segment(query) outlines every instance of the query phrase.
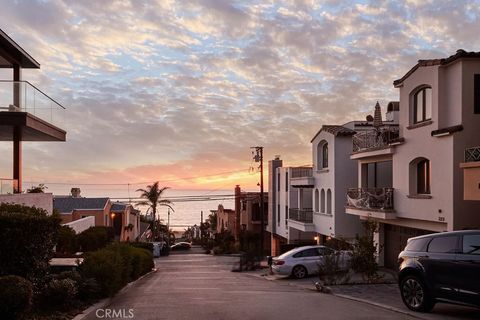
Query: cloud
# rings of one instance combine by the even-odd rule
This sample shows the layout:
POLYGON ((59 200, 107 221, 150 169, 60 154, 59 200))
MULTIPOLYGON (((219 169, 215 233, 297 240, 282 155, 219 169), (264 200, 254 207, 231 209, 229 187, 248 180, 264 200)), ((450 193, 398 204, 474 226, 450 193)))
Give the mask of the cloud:
MULTIPOLYGON (((404 74, 420 59, 446 57, 460 48, 479 52, 480 44, 476 31, 480 28, 480 4, 478 0, 467 4, 453 1, 344 1, 221 1, 209 0, 140 2, 136 1, 82 1, 53 0, 49 1, 16 1, 3 4, 4 18, 0 26, 41 63, 43 69, 25 71, 24 76, 69 108, 62 126, 68 131, 66 143, 25 143, 25 179, 64 181, 100 182, 169 179, 178 187, 191 187, 192 180, 184 181, 175 178, 248 168, 251 164, 250 146, 265 145, 266 160, 280 153, 286 165, 311 164, 310 140, 323 124, 339 124, 364 117, 371 112, 377 99, 384 107, 388 101, 398 99, 398 93, 391 83, 404 74)), ((193 181, 202 185, 235 184, 235 178, 254 188, 257 179, 234 174, 228 179, 218 178, 193 181)), ((0 167, 7 176, 12 162, 8 158, 0 160, 0 167)), ((1 149, 8 154, 10 146, 2 144, 1 149)))

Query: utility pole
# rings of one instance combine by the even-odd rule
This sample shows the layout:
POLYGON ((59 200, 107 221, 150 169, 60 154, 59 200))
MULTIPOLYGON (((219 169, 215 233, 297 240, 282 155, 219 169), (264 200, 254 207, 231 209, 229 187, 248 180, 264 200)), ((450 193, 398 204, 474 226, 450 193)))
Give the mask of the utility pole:
POLYGON ((200 228, 200 239, 202 239, 202 235, 203 231, 202 233, 203 225, 203 211, 201 211, 201 215, 200 228))
POLYGON ((255 162, 260 162, 260 167, 259 165, 260 173, 260 205, 261 219, 260 242, 260 254, 262 258, 264 254, 264 235, 265 223, 264 218, 265 220, 264 213, 264 194, 263 171, 263 147, 261 146, 257 146, 255 147, 251 147, 251 149, 255 149, 255 153, 251 153, 255 156, 253 158, 255 162))

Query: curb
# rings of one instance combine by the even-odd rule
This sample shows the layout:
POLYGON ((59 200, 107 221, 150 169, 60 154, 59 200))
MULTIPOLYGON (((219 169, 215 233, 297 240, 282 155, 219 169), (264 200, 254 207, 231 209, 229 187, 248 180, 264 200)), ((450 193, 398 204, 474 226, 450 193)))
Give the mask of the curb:
POLYGON ((428 320, 429 318, 422 317, 417 313, 415 313, 393 307, 385 304, 379 303, 364 299, 353 297, 348 295, 331 293, 333 294, 331 295, 338 297, 350 300, 372 305, 381 308, 385 309, 410 316, 414 318, 428 320))
POLYGON ((76 315, 72 320, 81 320, 90 315, 94 312, 99 309, 102 309, 109 305, 113 298, 119 294, 120 294, 125 291, 138 281, 153 273, 154 273, 159 269, 153 268, 151 271, 143 275, 134 281, 131 282, 124 286, 115 296, 103 299, 87 308, 87 309, 83 310, 82 313, 76 315))

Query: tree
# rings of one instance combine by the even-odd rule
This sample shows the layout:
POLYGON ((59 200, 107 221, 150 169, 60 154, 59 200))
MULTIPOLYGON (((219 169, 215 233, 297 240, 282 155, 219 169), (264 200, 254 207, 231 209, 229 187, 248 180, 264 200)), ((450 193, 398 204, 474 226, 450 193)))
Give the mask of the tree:
POLYGON ((48 190, 48 187, 43 184, 39 184, 38 186, 33 186, 25 191, 28 193, 44 193, 47 188, 48 190))
POLYGON ((157 227, 155 221, 156 221, 157 207, 160 206, 165 206, 173 210, 171 201, 167 199, 162 199, 162 196, 165 191, 170 188, 166 187, 159 188, 159 181, 157 181, 151 185, 147 185, 146 189, 137 189, 136 192, 141 192, 140 198, 144 199, 136 204, 136 206, 146 205, 150 207, 152 211, 153 219, 153 232, 154 240, 157 235, 157 227))

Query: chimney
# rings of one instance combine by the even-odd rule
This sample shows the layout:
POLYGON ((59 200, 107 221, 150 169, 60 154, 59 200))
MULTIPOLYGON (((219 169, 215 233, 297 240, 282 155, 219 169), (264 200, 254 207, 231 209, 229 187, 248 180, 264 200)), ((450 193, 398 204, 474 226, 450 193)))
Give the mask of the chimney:
POLYGON ((81 196, 80 197, 81 192, 80 188, 71 188, 71 196, 74 198, 80 198, 81 196))

